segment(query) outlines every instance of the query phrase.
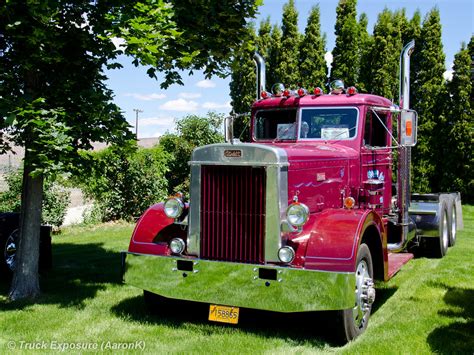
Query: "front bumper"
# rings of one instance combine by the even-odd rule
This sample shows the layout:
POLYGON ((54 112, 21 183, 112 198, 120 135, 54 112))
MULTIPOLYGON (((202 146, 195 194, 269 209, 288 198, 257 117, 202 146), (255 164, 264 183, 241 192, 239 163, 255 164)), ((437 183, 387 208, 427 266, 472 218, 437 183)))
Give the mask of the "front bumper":
POLYGON ((255 265, 212 261, 196 259, 192 260, 175 257, 150 255, 122 252, 122 262, 124 282, 128 284, 151 292, 169 298, 281 312, 296 312, 326 310, 340 310, 354 307, 355 297, 355 273, 330 272, 264 265, 255 265), (186 261, 184 270, 179 260, 186 261))

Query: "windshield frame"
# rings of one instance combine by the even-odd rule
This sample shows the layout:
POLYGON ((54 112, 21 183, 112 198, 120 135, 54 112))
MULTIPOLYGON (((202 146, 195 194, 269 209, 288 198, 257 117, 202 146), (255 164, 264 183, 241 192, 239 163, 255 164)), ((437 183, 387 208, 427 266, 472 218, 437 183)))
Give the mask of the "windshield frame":
POLYGON ((356 140, 359 135, 360 108, 356 106, 308 106, 306 107, 300 107, 298 114, 297 141, 317 141, 321 142, 341 141, 348 142, 356 140), (347 138, 337 138, 332 139, 318 138, 306 138, 300 137, 301 133, 301 127, 303 112, 305 110, 311 110, 317 109, 319 110, 342 109, 355 109, 356 113, 355 133, 353 137, 347 138))

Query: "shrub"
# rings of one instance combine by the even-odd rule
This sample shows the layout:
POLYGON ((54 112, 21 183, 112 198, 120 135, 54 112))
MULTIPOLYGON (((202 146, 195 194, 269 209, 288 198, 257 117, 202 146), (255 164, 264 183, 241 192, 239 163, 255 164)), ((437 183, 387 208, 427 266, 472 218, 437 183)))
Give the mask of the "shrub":
MULTIPOLYGON (((70 200, 70 194, 63 186, 49 178, 50 179, 45 179, 44 188, 43 200, 42 223, 58 227, 62 225, 70 200)), ((5 177, 8 187, 7 191, 0 193, 0 212, 20 212, 21 208, 21 195, 22 187, 23 167, 16 170, 12 169, 6 173, 5 177)))
POLYGON ((86 196, 93 199, 95 203, 93 210, 85 217, 89 223, 99 218, 103 221, 108 221, 121 219, 132 220, 138 217, 151 205, 167 197, 167 181, 165 177, 169 155, 159 147, 149 148, 150 149, 139 148, 135 145, 124 147, 111 146, 100 152, 90 153, 95 162, 90 169, 80 171, 75 178, 81 186, 86 196))

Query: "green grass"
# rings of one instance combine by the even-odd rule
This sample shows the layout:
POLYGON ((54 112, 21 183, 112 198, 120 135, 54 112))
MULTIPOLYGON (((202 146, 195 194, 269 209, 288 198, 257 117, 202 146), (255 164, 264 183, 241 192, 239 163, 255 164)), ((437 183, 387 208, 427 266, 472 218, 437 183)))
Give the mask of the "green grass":
POLYGON ((474 206, 464 206, 464 230, 458 234, 458 242, 443 259, 420 258, 410 262, 388 283, 378 285, 375 308, 367 331, 355 341, 343 347, 336 347, 328 341, 323 318, 316 314, 290 315, 242 310, 242 322, 236 327, 206 322, 206 307, 195 304, 183 306, 183 311, 176 315, 150 315, 145 309, 141 290, 120 283, 119 267, 120 263, 119 251, 127 248, 133 226, 121 224, 92 227, 76 227, 67 229, 60 235, 53 237, 54 268, 41 281, 43 294, 36 304, 7 301, 8 284, 0 283, 0 353, 9 352, 9 342, 14 341, 17 352, 23 342, 46 342, 46 346, 62 343, 84 343, 103 344, 144 342, 146 352, 253 353, 305 353, 324 352, 359 353, 474 353, 474 206))

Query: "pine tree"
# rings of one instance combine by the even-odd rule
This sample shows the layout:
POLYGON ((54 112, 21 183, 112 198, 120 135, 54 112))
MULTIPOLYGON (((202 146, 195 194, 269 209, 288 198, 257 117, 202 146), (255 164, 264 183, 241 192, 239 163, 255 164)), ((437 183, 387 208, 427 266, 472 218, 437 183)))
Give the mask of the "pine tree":
POLYGON ((338 79, 342 79, 347 86, 356 85, 359 71, 359 42, 360 38, 359 33, 359 27, 356 18, 356 8, 357 0, 340 0, 336 10, 337 15, 335 28, 336 42, 333 52, 333 60, 331 74, 331 80, 338 79))
POLYGON ((368 18, 366 14, 362 13, 359 18, 360 40, 359 52, 360 58, 360 71, 357 84, 357 88, 362 92, 370 92, 372 75, 371 76, 372 66, 372 57, 374 41, 372 36, 368 32, 367 28, 368 24, 368 18))
MULTIPOLYGON (((238 55, 236 56, 232 65, 232 70, 230 88, 231 103, 233 112, 237 114, 242 114, 250 112, 251 106, 256 98, 256 77, 255 64, 253 58, 255 47, 254 43, 256 35, 254 26, 249 24, 248 28, 249 34, 249 38, 254 39, 249 42, 247 47, 240 51, 238 55)), ((241 137, 242 140, 248 140, 249 136, 249 131, 248 127, 249 121, 247 117, 239 117, 234 123, 234 134, 236 138, 241 137)))
POLYGON ((267 74, 266 78, 267 82, 268 90, 270 90, 272 85, 276 83, 281 83, 282 81, 281 77, 277 73, 276 69, 280 63, 281 57, 281 45, 282 34, 280 29, 278 25, 274 25, 272 29, 271 36, 271 40, 268 57, 267 74))
POLYGON ((471 101, 470 96, 472 91, 471 70, 471 57, 469 51, 463 42, 461 50, 455 56, 453 70, 453 77, 452 81, 448 83, 449 97, 449 113, 446 128, 443 134, 444 140, 441 146, 445 148, 438 171, 443 173, 441 184, 442 191, 458 191, 462 193, 463 202, 474 202, 474 154, 473 150, 474 136, 474 123, 473 118, 474 112, 474 107, 471 101))
POLYGON ((298 59, 299 55, 298 51, 300 39, 300 35, 298 31, 298 14, 293 0, 289 0, 289 2, 283 6, 282 35, 280 59, 275 69, 277 77, 288 87, 295 87, 297 84, 300 77, 299 72, 298 59))
POLYGON ((445 70, 445 57, 441 40, 441 28, 439 11, 436 7, 428 13, 423 21, 418 48, 419 52, 419 66, 416 77, 417 92, 412 107, 419 113, 418 130, 418 144, 413 150, 413 177, 414 191, 423 192, 435 191, 439 190, 439 180, 436 175, 436 164, 439 154, 439 133, 444 132, 443 128, 444 123, 443 112, 446 96, 443 74, 445 70))
POLYGON ((303 41, 301 42, 300 49, 300 56, 299 60, 300 66, 300 82, 302 86, 310 90, 316 86, 323 87, 327 81, 327 66, 324 58, 325 52, 325 36, 321 36, 320 25, 320 11, 319 6, 314 6, 311 11, 308 20, 303 41))

